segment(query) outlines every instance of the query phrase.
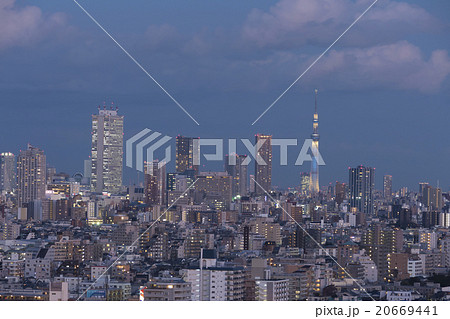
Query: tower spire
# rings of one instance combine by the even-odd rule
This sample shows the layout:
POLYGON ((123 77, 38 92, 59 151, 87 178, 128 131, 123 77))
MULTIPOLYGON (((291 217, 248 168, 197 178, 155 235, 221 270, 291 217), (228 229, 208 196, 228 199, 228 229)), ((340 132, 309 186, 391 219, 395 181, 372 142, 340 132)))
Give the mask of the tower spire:
POLYGON ((318 89, 315 89, 315 114, 317 114, 317 101, 318 89))
POLYGON ((318 123, 319 125, 318 114, 317 99, 318 91, 319 90, 315 89, 315 109, 313 117, 313 133, 311 134, 312 144, 312 153, 313 153, 311 165, 310 178, 310 192, 313 196, 319 193, 319 169, 316 155, 319 154, 319 142, 320 136, 318 132, 318 123))

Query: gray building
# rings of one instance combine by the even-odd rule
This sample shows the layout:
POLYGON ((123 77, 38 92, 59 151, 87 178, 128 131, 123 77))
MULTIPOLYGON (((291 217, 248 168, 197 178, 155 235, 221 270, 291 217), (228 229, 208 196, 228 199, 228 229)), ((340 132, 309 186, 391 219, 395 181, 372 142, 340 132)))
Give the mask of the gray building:
POLYGON ((361 165, 355 168, 349 168, 349 178, 350 200, 350 206, 357 209, 357 211, 362 212, 368 214, 373 214, 374 206, 373 196, 374 186, 374 168, 369 167, 365 167, 361 165))
POLYGON ((45 198, 46 184, 46 157, 41 149, 32 146, 29 143, 27 150, 21 151, 17 160, 17 175, 18 185, 17 192, 18 206, 20 207, 27 203, 36 200, 41 200, 45 198))
POLYGON ((105 192, 118 193, 122 185, 123 157, 123 116, 119 116, 117 108, 108 110, 104 106, 103 110, 99 108, 99 113, 92 116, 92 138, 91 161, 92 165, 91 176, 91 190, 98 193, 105 192))
POLYGON ((225 164, 225 170, 232 178, 232 196, 234 197, 238 195, 243 196, 247 195, 248 166, 243 162, 247 159, 247 155, 242 155, 232 154, 230 155, 226 155, 225 164))
MULTIPOLYGON (((260 158, 260 163, 258 163, 258 160, 255 160, 255 181, 256 179, 255 188, 255 193, 259 195, 265 195, 265 191, 270 192, 271 190, 272 161, 272 136, 270 135, 257 134, 255 137, 256 149, 260 149, 256 152, 255 157, 256 159, 260 158)), ((254 183, 254 181, 250 182, 254 183)))
POLYGON ((16 185, 16 159, 14 154, 9 152, 0 154, 0 191, 11 192, 15 191, 16 185))

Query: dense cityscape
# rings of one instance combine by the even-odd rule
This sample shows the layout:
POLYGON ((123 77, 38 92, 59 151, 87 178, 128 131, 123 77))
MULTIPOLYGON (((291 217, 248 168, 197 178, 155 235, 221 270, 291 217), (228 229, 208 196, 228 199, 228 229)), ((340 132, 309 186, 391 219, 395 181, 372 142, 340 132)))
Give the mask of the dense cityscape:
POLYGON ((310 318, 448 317, 450 302, 450 187, 448 120, 450 116, 450 0, 296 0, 160 1, 78 0, 66 1, 0 0, 0 299, 4 315, 49 319, 71 316, 203 318, 278 317, 287 314, 310 318))
MULTIPOLYGON (((226 154, 223 171, 201 171, 194 161, 198 138, 176 136, 175 172, 157 160, 143 163, 145 179, 137 185, 123 185, 124 147, 124 118, 117 108, 103 106, 92 117, 91 157, 84 162, 84 172, 68 175, 49 165, 44 150, 30 144, 16 155, 10 152, 1 153, 0 187, 1 191, 0 218, 0 300, 146 300, 158 301, 205 300, 226 301, 341 300, 346 301, 369 300, 447 300, 450 296, 450 195, 426 182, 420 183, 418 192, 407 188, 393 189, 391 175, 383 176, 383 190, 375 190, 375 169, 364 165, 348 168, 349 179, 324 186, 320 186, 317 156, 312 156, 311 171, 300 173, 298 184, 286 191, 272 190, 272 134, 255 134, 255 144, 260 144, 256 154, 226 154), (264 159, 248 165, 246 160, 250 155, 264 159)), ((316 99, 311 138, 313 155, 319 152, 319 120, 316 99)))

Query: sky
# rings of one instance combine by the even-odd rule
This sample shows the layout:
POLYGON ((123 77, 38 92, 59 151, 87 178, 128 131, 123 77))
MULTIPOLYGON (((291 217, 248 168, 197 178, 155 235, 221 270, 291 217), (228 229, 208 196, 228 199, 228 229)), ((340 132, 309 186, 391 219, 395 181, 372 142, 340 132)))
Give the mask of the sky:
MULTIPOLYGON (((311 135, 314 104, 314 88, 318 89, 320 152, 327 165, 320 167, 320 184, 348 180, 348 166, 365 165, 376 167, 376 186, 380 189, 384 173, 393 175, 394 188, 405 186, 416 190, 419 182, 438 183, 447 192, 450 188, 450 135, 448 131, 450 115, 450 2, 446 0, 422 1, 380 0, 253 126, 255 119, 332 43, 374 1, 364 0, 298 0, 158 1, 138 0, 127 2, 114 0, 78 1, 201 125, 197 125, 72 1, 49 0, 45 1, 0 0, 0 151, 17 153, 31 143, 42 148, 47 155, 47 162, 58 170, 72 174, 83 170, 83 160, 90 156, 91 117, 100 105, 113 103, 125 117, 125 140, 147 127, 169 136, 181 135, 208 138, 253 138, 256 133, 272 134, 276 138, 296 138, 302 141, 311 135)), ((278 166, 278 150, 274 149, 273 185, 285 187, 298 185, 300 171, 309 171, 309 163, 293 166, 300 147, 289 153, 289 166, 278 166)), ((135 182, 137 178, 133 169, 125 168, 124 184, 135 182)), ((223 163, 209 163, 204 169, 222 169, 223 163)))

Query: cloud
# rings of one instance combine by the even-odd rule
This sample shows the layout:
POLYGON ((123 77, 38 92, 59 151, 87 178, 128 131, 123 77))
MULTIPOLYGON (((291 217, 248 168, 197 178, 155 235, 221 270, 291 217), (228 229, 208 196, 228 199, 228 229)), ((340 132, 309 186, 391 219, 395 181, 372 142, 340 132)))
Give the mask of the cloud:
POLYGON ((330 78, 335 87, 358 88, 374 88, 378 87, 398 89, 415 90, 425 93, 432 93, 439 90, 443 82, 450 73, 450 60, 447 50, 434 50, 428 59, 424 55, 418 47, 405 41, 401 41, 396 43, 387 45, 381 45, 363 49, 347 49, 338 51, 333 50, 318 63, 314 67, 307 81, 316 81, 320 79, 326 82, 330 78))
MULTIPOLYGON (((242 29, 242 37, 248 44, 263 47, 282 49, 296 48, 306 44, 319 45, 328 45, 336 39, 374 0, 368 0, 281 0, 266 12, 255 8, 249 15, 242 29)), ((441 23, 422 8, 408 3, 386 0, 379 0, 339 43, 348 46, 356 45, 361 46, 392 42, 398 41, 406 34, 437 30, 441 23)))
POLYGON ((26 46, 37 42, 50 32, 65 25, 65 15, 61 13, 56 13, 48 15, 44 15, 39 7, 33 6, 27 6, 20 8, 15 5, 15 0, 0 0, 0 49, 4 49, 16 46, 26 46))

